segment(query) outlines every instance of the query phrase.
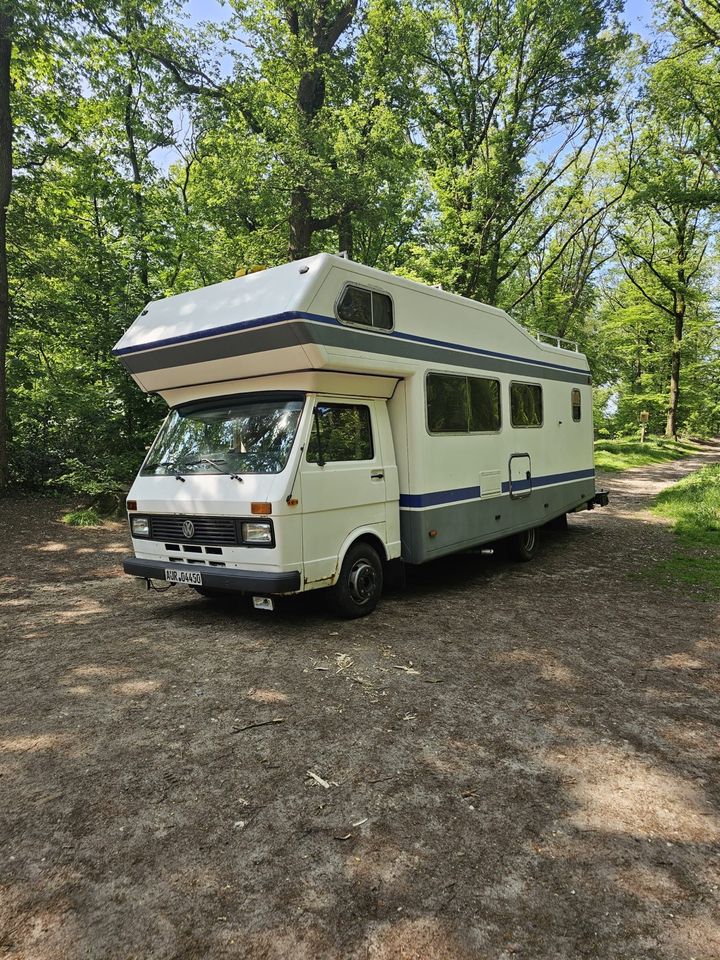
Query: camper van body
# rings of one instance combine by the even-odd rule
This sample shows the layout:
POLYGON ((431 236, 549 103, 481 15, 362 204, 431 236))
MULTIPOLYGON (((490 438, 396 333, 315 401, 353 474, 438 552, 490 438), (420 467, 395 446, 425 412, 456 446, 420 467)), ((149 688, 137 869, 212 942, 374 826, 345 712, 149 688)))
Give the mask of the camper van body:
POLYGON ((127 497, 135 555, 124 562, 129 575, 188 583, 203 590, 237 590, 264 597, 338 585, 343 576, 359 578, 367 569, 347 570, 360 542, 369 545, 383 564, 401 560, 411 565, 517 535, 596 502, 592 436, 591 380, 586 358, 576 350, 541 342, 500 310, 334 256, 324 254, 149 304, 113 351, 144 391, 159 394, 172 410, 127 497), (259 464, 249 451, 233 462, 219 449, 205 449, 193 464, 168 459, 178 429, 195 417, 232 422, 247 408, 288 425, 281 458, 259 464))

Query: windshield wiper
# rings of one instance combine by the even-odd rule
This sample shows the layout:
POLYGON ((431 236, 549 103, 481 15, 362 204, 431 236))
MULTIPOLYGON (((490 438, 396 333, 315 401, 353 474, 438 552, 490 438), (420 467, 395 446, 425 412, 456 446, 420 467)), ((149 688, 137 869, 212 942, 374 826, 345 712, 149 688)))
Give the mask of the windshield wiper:
POLYGON ((185 467, 195 466, 202 463, 207 463, 216 468, 219 472, 229 476, 231 478, 243 483, 243 478, 237 474, 228 474, 219 464, 226 462, 224 457, 217 460, 204 456, 195 460, 186 462, 181 465, 185 467))
POLYGON ((181 482, 186 482, 184 477, 178 472, 181 467, 176 461, 160 461, 155 463, 147 464, 143 468, 144 470, 155 469, 159 467, 171 467, 174 472, 175 479, 181 482))

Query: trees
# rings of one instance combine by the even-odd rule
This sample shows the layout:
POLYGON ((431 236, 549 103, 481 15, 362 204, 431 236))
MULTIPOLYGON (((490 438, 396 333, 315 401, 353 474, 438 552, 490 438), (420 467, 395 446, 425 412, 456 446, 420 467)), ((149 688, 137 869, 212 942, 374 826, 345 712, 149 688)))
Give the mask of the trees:
POLYGON ((627 41, 616 17, 619 7, 613 0, 562 0, 552 3, 542 0, 454 0, 449 5, 431 0, 422 6, 431 37, 424 64, 420 121, 427 147, 426 162, 439 210, 436 261, 453 266, 450 272, 451 285, 457 292, 495 304, 505 304, 503 288, 532 251, 548 237, 580 194, 596 150, 615 111, 614 64, 627 41))
POLYGON ((618 20, 619 0, 256 0, 232 3, 225 24, 189 27, 182 18, 186 0, 57 0, 19 5, 0 1, 0 488, 7 483, 9 446, 13 482, 39 486, 60 476, 126 478, 159 418, 161 409, 141 394, 109 355, 115 339, 149 299, 232 277, 239 267, 341 248, 365 263, 424 279, 507 308, 529 327, 580 340, 604 389, 618 401, 610 426, 628 427, 640 407, 665 408, 663 430, 708 429, 717 416, 717 325, 711 307, 720 157, 718 9, 710 0, 667 0, 668 57, 649 65, 618 20))
POLYGON ((669 383, 665 432, 668 437, 677 437, 681 379, 683 339, 688 311, 701 303, 705 295, 703 270, 710 240, 712 219, 720 197, 711 168, 699 148, 704 138, 704 129, 696 116, 688 115, 681 105, 666 98, 669 90, 664 64, 660 64, 652 71, 647 90, 647 103, 640 145, 640 158, 634 169, 629 196, 614 227, 616 249, 620 264, 629 281, 645 299, 671 326, 671 347, 669 353, 669 383))
POLYGON ((26 50, 15 83, 17 126, 16 189, 11 214, 13 350, 17 358, 10 369, 14 468, 25 484, 39 484, 66 473, 81 473, 95 484, 98 474, 121 475, 128 471, 156 418, 147 399, 137 392, 109 355, 113 343, 149 299, 162 293, 159 278, 174 252, 161 197, 163 179, 151 156, 170 141, 173 90, 152 61, 143 61, 136 53, 128 5, 113 6, 102 16, 103 30, 92 31, 85 22, 65 20, 65 30, 47 47, 26 50))
POLYGON ((402 0, 296 0, 289 2, 259 0, 249 5, 236 4, 232 28, 242 36, 252 55, 235 50, 233 75, 221 81, 209 81, 207 71, 192 52, 169 44, 167 37, 159 37, 146 49, 165 66, 185 94, 197 99, 205 127, 202 157, 192 175, 191 189, 195 188, 225 214, 225 227, 231 226, 238 240, 267 262, 300 258, 325 247, 346 250, 352 257, 357 237, 364 237, 364 250, 382 261, 384 253, 367 242, 367 224, 405 219, 414 171, 413 149, 406 131, 414 65, 411 57, 418 40, 414 14, 402 0))
POLYGON ((681 104, 686 114, 696 116, 703 129, 704 135, 697 148, 702 149, 705 161, 713 165, 715 176, 720 175, 720 9, 715 0, 669 0, 664 6, 665 26, 673 38, 669 55, 663 66, 668 88, 672 88, 672 101, 681 104))
POLYGON ((13 119, 13 72, 19 56, 21 60, 28 52, 48 49, 49 38, 58 32, 68 16, 69 11, 65 0, 50 0, 42 6, 31 0, 24 4, 17 4, 10 0, 0 0, 0 491, 5 489, 9 476, 9 441, 7 357, 12 317, 10 283, 8 264, 8 215, 14 184, 14 162, 13 158, 15 134, 13 119))
POLYGON ((12 146, 13 138, 10 96, 11 85, 10 68, 12 53, 12 36, 14 24, 14 16, 9 5, 4 3, 0 7, 0 491, 5 488, 8 478, 8 446, 7 393, 6 371, 10 321, 7 250, 7 212, 10 201, 12 186, 12 146))

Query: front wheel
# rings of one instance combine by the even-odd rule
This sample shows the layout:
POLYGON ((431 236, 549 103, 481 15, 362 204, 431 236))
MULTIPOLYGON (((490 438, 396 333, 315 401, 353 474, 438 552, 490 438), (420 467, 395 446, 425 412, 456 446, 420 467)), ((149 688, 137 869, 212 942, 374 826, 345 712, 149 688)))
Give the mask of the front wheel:
POLYGON ((512 559, 522 562, 530 561, 535 556, 538 546, 538 532, 536 528, 532 528, 514 535, 510 540, 510 551, 512 559))
POLYGON ((367 543, 361 542, 352 546, 345 556, 338 581, 329 591, 331 605, 335 613, 345 619, 353 619, 367 615, 375 609, 382 593, 383 573, 381 561, 375 549, 367 543))

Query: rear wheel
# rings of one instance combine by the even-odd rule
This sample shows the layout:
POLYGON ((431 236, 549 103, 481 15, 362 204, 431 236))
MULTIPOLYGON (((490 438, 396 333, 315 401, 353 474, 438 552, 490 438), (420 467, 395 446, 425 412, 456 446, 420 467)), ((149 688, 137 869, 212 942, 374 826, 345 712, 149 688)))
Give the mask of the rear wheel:
POLYGON ((346 619, 353 619, 367 615, 375 609, 382 593, 383 573, 381 561, 375 549, 364 541, 353 545, 348 551, 344 559, 338 581, 329 591, 331 606, 335 613, 346 619))
POLYGON ((535 556, 538 546, 538 532, 536 528, 533 528, 523 531, 510 538, 510 554, 513 559, 522 562, 530 561, 535 556))

